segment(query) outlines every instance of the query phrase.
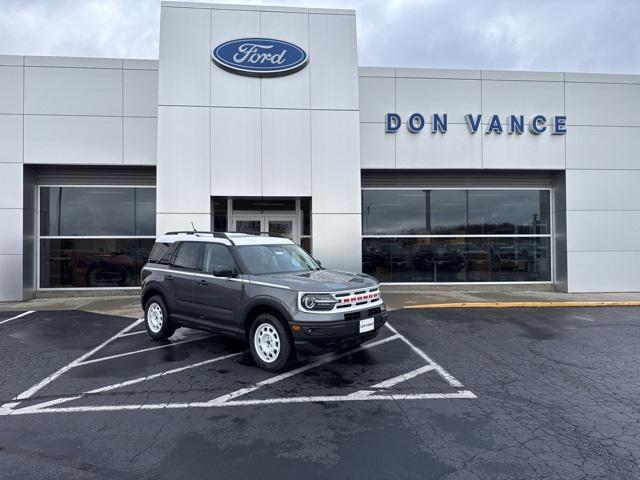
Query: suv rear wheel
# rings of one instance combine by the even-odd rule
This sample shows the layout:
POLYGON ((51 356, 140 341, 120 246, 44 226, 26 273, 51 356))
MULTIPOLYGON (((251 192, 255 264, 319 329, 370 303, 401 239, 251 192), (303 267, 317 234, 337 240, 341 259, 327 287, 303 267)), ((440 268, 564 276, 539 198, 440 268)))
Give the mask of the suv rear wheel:
POLYGON ((163 300, 160 296, 152 296, 147 302, 145 309, 145 323, 148 334, 155 340, 165 340, 171 337, 175 332, 176 328, 171 321, 167 309, 163 300))
POLYGON ((282 322, 274 315, 268 313, 264 313, 257 316, 252 325, 250 330, 249 341, 252 356, 255 362, 259 367, 269 371, 276 372, 280 370, 287 364, 292 352, 292 346, 290 338, 282 322))

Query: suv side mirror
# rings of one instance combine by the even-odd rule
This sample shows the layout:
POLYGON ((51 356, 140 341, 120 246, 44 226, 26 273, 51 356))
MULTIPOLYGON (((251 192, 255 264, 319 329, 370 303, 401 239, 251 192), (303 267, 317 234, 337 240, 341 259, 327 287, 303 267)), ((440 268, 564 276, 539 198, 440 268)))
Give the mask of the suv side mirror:
POLYGON ((213 275, 217 277, 233 277, 237 274, 234 268, 230 266, 226 265, 216 265, 213 270, 213 275))

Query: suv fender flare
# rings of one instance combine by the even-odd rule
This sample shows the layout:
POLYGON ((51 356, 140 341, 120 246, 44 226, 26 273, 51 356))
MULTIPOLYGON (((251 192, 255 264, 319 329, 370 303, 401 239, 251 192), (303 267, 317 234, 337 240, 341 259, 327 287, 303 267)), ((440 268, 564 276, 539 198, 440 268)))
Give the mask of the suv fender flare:
MULTIPOLYGON (((263 296, 259 296, 251 299, 244 307, 240 314, 241 325, 244 327, 246 323, 247 317, 250 311, 257 307, 267 307, 277 311, 286 323, 285 328, 290 329, 288 324, 294 320, 288 310, 287 306, 282 302, 271 297, 263 296)), ((246 335, 248 332, 244 331, 246 335)))
POLYGON ((141 293, 141 297, 142 308, 144 309, 146 305, 144 299, 148 296, 149 292, 158 292, 163 298, 168 309, 169 307, 167 303, 170 301, 170 297, 165 289, 159 282, 154 281, 145 285, 141 293))

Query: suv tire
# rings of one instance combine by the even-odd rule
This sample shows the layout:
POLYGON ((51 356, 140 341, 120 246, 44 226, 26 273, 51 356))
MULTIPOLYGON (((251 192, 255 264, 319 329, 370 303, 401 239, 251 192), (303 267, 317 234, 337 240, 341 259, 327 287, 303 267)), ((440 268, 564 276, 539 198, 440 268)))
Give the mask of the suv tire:
POLYGON ((268 371, 275 372, 279 371, 284 368, 292 354, 292 342, 285 327, 278 317, 269 313, 264 313, 257 316, 252 324, 249 335, 249 343, 252 356, 256 364, 261 368, 268 371))
POLYGON ((161 296, 152 296, 147 302, 145 308, 145 323, 148 334, 155 340, 165 340, 171 337, 175 332, 176 328, 171 321, 165 304, 161 296))

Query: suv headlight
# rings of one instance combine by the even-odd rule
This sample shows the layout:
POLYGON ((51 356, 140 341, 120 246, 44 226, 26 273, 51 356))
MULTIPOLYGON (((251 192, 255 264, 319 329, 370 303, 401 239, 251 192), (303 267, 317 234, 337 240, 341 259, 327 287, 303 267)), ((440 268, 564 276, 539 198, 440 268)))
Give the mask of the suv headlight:
POLYGON ((339 302, 329 294, 305 294, 301 299, 301 303, 302 307, 306 310, 313 311, 327 311, 332 309, 339 302))

